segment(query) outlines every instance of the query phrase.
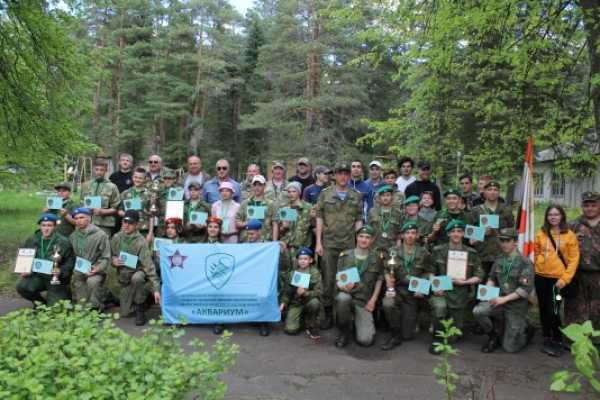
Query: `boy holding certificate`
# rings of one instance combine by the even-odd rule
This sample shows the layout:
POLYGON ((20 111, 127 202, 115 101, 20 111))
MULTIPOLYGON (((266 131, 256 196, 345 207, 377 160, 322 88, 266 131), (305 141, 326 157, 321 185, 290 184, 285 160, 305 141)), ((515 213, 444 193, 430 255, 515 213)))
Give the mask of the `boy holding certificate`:
POLYGON ((71 214, 77 206, 74 200, 70 197, 71 193, 71 184, 68 182, 62 182, 55 185, 54 188, 56 192, 56 197, 60 197, 61 206, 56 208, 51 206, 50 204, 52 197, 47 199, 47 206, 44 210, 44 213, 51 213, 57 216, 56 226, 55 229, 56 233, 63 235, 66 239, 75 229, 73 220, 71 214))
POLYGON ((81 206, 91 210, 92 220, 93 224, 101 229, 110 237, 116 225, 116 216, 120 201, 120 195, 117 186, 111 182, 105 177, 107 170, 107 165, 105 160, 97 159, 94 164, 93 170, 94 172, 94 180, 86 182, 82 185, 80 194, 81 202, 81 206))
POLYGON ((301 183, 293 181, 287 184, 287 201, 283 198, 275 218, 278 222, 279 226, 279 241, 285 249, 286 261, 289 266, 296 264, 295 256, 300 248, 311 246, 310 211, 311 205, 301 199, 301 183))
POLYGON ((16 287, 17 292, 24 298, 33 302, 45 302, 50 306, 61 300, 69 299, 68 287, 74 263, 74 256, 72 247, 67 238, 57 233, 56 228, 57 217, 53 214, 45 213, 38 218, 39 230, 25 242, 24 248, 35 249, 35 257, 33 261, 34 265, 45 266, 29 273, 21 273, 21 277, 16 287), (58 276, 59 284, 51 284, 53 262, 52 257, 57 251, 60 257, 57 261, 60 272, 58 276), (41 295, 42 291, 47 291, 47 297, 46 302, 41 295))
POLYGON ((446 225, 452 220, 459 220, 469 224, 470 218, 469 213, 460 208, 461 202, 462 192, 455 188, 447 190, 444 194, 446 208, 440 211, 438 211, 433 221, 432 231, 428 238, 427 242, 433 246, 448 242, 448 237, 445 233, 446 225))
POLYGON ((474 249, 463 244, 465 222, 458 220, 452 220, 447 225, 445 229, 449 239, 448 243, 435 246, 432 252, 433 270, 433 276, 448 276, 452 279, 453 289, 448 291, 434 291, 430 300, 434 322, 434 333, 429 351, 433 354, 440 354, 435 350, 436 332, 441 329, 441 320, 452 318, 456 327, 462 330, 465 312, 471 298, 469 288, 480 283, 484 279, 484 274, 478 254, 474 249))
POLYGON ((146 177, 147 173, 144 168, 138 167, 133 172, 132 178, 133 186, 121 193, 121 203, 119 207, 118 216, 123 217, 128 210, 137 210, 139 213, 139 219, 138 228, 141 234, 145 236, 148 235, 150 214, 149 212, 150 206, 150 192, 146 185, 146 177))
POLYGON ((92 307, 100 311, 104 310, 104 304, 106 272, 109 266, 111 256, 109 238, 105 231, 91 223, 92 210, 84 207, 75 209, 73 216, 76 225, 76 229, 69 238, 76 256, 75 267, 71 283, 73 296, 73 300, 78 303, 89 302, 92 307))
POLYGON ((255 175, 251 181, 252 187, 252 193, 250 197, 242 202, 235 216, 235 223, 237 228, 241 230, 240 235, 240 241, 244 241, 246 233, 244 230, 249 220, 256 219, 262 221, 262 234, 265 241, 278 240, 278 227, 275 218, 276 209, 274 201, 265 197, 265 190, 266 180, 263 175, 255 175))
POLYGON ((280 311, 283 313, 287 307, 287 314, 285 320, 284 332, 291 335, 297 334, 301 328, 300 321, 303 316, 308 336, 313 340, 317 340, 320 338, 319 329, 319 314, 321 307, 320 297, 322 289, 320 272, 313 264, 313 253, 311 249, 307 247, 301 247, 297 254, 297 267, 288 274, 280 303, 280 311))
POLYGON ((532 262, 518 252, 517 247, 518 232, 513 228, 501 229, 498 235, 502 252, 501 257, 497 258, 490 272, 487 285, 499 287, 500 291, 500 296, 489 301, 481 302, 474 308, 473 313, 477 321, 489 338, 482 348, 482 352, 489 353, 494 351, 502 345, 505 351, 511 353, 520 351, 528 342, 532 336, 533 331, 527 326, 528 298, 534 287, 534 270, 532 262), (503 317, 504 327, 501 341, 500 334, 494 329, 493 317, 503 317))
POLYGON ((402 215, 402 209, 393 205, 394 195, 394 188, 390 185, 383 185, 376 191, 378 200, 376 204, 369 212, 368 223, 374 228, 376 235, 374 243, 374 247, 383 257, 387 257, 387 252, 389 248, 396 245, 396 241, 400 232, 402 215))
POLYGON ((197 181, 192 181, 188 186, 189 199, 186 200, 184 204, 184 227, 187 241, 191 243, 202 243, 206 241, 207 237, 207 219, 210 214, 210 206, 202 198, 202 186, 197 181))
POLYGON ((140 326, 145 324, 144 304, 148 294, 145 287, 146 281, 151 283, 155 304, 160 304, 160 284, 146 239, 138 232, 139 212, 135 210, 130 210, 125 213, 122 222, 122 230, 112 237, 111 243, 112 265, 116 270, 120 287, 118 295, 120 302, 120 314, 125 317, 130 316, 135 310, 135 324, 140 326))
POLYGON ((339 334, 335 342, 336 347, 341 348, 347 346, 354 315, 354 324, 357 343, 362 346, 370 346, 374 343, 375 329, 373 315, 381 289, 383 280, 383 260, 372 247, 375 236, 375 230, 367 224, 357 230, 356 237, 356 248, 341 252, 337 265, 337 293, 336 298, 337 326, 339 330, 339 334))
POLYGON ((385 274, 386 293, 383 302, 383 309, 386 318, 391 328, 391 335, 382 346, 381 350, 389 350, 401 344, 403 340, 413 339, 417 321, 418 310, 424 298, 423 294, 410 292, 408 288, 410 277, 424 277, 430 273, 430 255, 426 248, 419 246, 417 242, 418 236, 418 227, 415 222, 409 221, 402 226, 401 233, 402 241, 401 246, 390 248, 390 258, 386 261, 385 274))

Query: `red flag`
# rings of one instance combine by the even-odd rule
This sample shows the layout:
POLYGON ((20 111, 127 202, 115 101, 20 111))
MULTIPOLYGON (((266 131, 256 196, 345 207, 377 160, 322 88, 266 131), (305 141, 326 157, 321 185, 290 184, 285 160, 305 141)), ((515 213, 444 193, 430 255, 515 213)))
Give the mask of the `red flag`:
POLYGON ((533 169, 533 140, 530 136, 528 140, 527 149, 525 155, 525 159, 522 179, 523 187, 523 196, 521 200, 521 208, 518 217, 518 247, 520 251, 524 256, 529 258, 534 263, 534 192, 533 169))

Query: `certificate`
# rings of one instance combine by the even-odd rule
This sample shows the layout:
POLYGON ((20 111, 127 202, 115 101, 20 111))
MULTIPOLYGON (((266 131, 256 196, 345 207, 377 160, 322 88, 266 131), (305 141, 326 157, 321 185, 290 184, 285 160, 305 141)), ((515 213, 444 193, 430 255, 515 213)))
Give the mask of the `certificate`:
POLYGON ((262 206, 248 206, 247 209, 246 215, 247 219, 257 219, 261 220, 265 218, 266 207, 262 206))
POLYGON ((341 271, 336 274, 336 280, 343 286, 345 286, 350 283, 358 283, 360 282, 360 278, 357 267, 351 267, 351 268, 341 271))
POLYGON ((35 258, 33 261, 32 269, 31 272, 41 273, 42 274, 51 275, 52 273, 53 263, 52 261, 35 258))
POLYGON ((17 254, 14 272, 17 273, 32 273, 32 266, 36 251, 34 248, 19 248, 17 254))
POLYGON ((431 290, 435 292, 440 291, 449 291, 453 290, 453 285, 452 281, 450 277, 446 275, 441 275, 443 276, 435 276, 431 277, 430 282, 431 280, 431 290))
POLYGON ((199 211, 191 211, 189 214, 189 221, 191 224, 206 225, 206 222, 208 217, 208 213, 199 211))
POLYGON ((51 210, 58 210, 62 208, 63 206, 63 200, 61 197, 57 196, 51 196, 46 198, 46 207, 51 210))
POLYGON ((303 288, 308 289, 310 284, 310 274, 308 273, 304 273, 297 271, 295 271, 292 277, 291 284, 292 285, 294 286, 303 288))
POLYGON ((81 257, 76 257, 75 266, 75 270, 85 274, 88 274, 91 270, 92 266, 90 261, 81 257))
POLYGON ((480 227, 498 229, 499 227, 499 216, 495 214, 486 214, 484 215, 480 215, 480 224, 479 222, 480 227))
POLYGON ((166 204, 165 220, 171 218, 178 218, 183 221, 184 209, 184 202, 182 201, 167 201, 166 204))
POLYGON ((409 280, 409 288, 408 286, 409 291, 426 295, 429 294, 431 283, 429 280, 415 277, 410 275, 409 280))
POLYGON ((480 226, 468 225, 467 225, 465 229, 465 238, 470 239, 476 240, 481 242, 485 240, 485 228, 480 226))
POLYGON ((102 200, 101 196, 86 196, 84 200, 84 203, 85 207, 94 209, 95 208, 102 208, 102 200))
POLYGON ((183 188, 170 188, 168 192, 168 201, 179 201, 183 200, 184 192, 183 188))
POLYGON ((160 246, 163 245, 169 245, 173 243, 173 241, 172 239, 164 238, 155 238, 153 244, 153 251, 159 251, 160 246))
POLYGON ((499 287, 485 285, 479 284, 478 287, 477 295, 477 299, 481 301, 489 301, 491 300, 499 297, 499 287))
POLYGON ((280 208, 278 211, 278 219, 281 221, 286 221, 293 222, 297 221, 298 217, 298 214, 296 209, 287 207, 285 208, 280 208))
POLYGON ((132 254, 125 252, 121 251, 119 255, 119 261, 120 259, 123 263, 123 267, 124 266, 131 269, 136 269, 138 260, 138 257, 132 254))
POLYGON ((131 210, 138 210, 138 211, 142 209, 141 204, 140 198, 135 198, 127 199, 123 201, 124 210, 126 211, 131 210))
POLYGON ((467 278, 468 252, 464 251, 456 251, 450 250, 448 253, 447 265, 447 269, 446 274, 451 278, 466 280, 467 278))

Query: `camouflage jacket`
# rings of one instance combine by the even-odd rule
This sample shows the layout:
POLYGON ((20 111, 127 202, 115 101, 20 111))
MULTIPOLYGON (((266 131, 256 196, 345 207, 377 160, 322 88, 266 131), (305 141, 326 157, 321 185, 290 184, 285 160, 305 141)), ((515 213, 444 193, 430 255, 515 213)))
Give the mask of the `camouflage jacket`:
POLYGON ((534 287, 534 270, 533 263, 527 258, 517 252, 513 257, 508 257, 504 255, 498 257, 491 268, 488 280, 492 280, 500 289, 500 295, 505 296, 515 292, 520 296, 520 299, 506 303, 505 307, 521 307, 527 310, 528 298, 534 287))
POLYGON ((410 218, 404 214, 402 218, 400 226, 403 226, 406 222, 412 221, 416 223, 418 227, 418 232, 419 236, 418 240, 420 244, 425 244, 427 236, 431 233, 432 223, 423 218, 419 216, 415 218, 410 218))
POLYGON ((411 276, 426 278, 431 271, 431 256, 426 247, 415 245, 413 249, 414 253, 408 254, 404 254, 404 246, 399 247, 395 246, 389 249, 390 258, 394 252, 398 263, 395 267, 391 268, 387 264, 387 259, 385 266, 385 273, 388 274, 393 270, 395 281, 395 289, 403 296, 411 296, 412 294, 408 292, 409 278, 411 276))
MULTIPOLYGON (((112 256, 118 258, 121 251, 137 256, 138 258, 136 270, 142 270, 152 285, 153 291, 160 291, 160 284, 152 258, 152 254, 144 237, 137 231, 130 235, 125 234, 122 230, 113 236, 110 244, 112 256)), ((120 267, 128 270, 130 269, 127 267, 120 267)))
MULTIPOLYGON (((448 254, 450 250, 448 242, 434 247, 432 253, 432 272, 435 276, 442 275, 447 275, 447 268, 448 254)), ((454 285, 453 290, 445 292, 445 296, 449 308, 464 309, 470 300, 469 291, 470 286, 460 286, 454 285)), ((468 252, 467 265, 467 271, 466 278, 469 279, 475 276, 483 280, 484 276, 484 271, 481 264, 481 261, 477 253, 473 248, 463 245, 460 250, 468 252)))
POLYGON ((132 187, 121 193, 121 203, 118 209, 125 211, 126 207, 131 199, 136 198, 140 199, 141 206, 141 210, 138 210, 140 218, 138 225, 139 230, 144 231, 149 229, 149 220, 150 216, 149 212, 150 206, 150 194, 146 187, 139 189, 132 187))
POLYGON ((396 207, 391 207, 389 211, 384 211, 381 205, 375 205, 369 212, 368 224, 372 226, 375 230, 376 234, 373 248, 378 250, 387 249, 395 245, 398 236, 400 232, 402 213, 400 209, 396 207))
POLYGON ((189 242, 194 243, 204 243, 207 237, 206 227, 200 227, 199 225, 190 223, 190 212, 204 212, 210 215, 211 211, 210 206, 204 200, 200 199, 195 201, 189 200, 185 200, 184 207, 184 234, 189 242))
MULTIPOLYGON (((56 228, 56 232, 68 238, 70 234, 74 231, 75 227, 70 223, 60 214, 60 210, 48 210, 48 212, 54 214, 58 217, 56 228)), ((72 198, 67 198, 69 199, 63 200, 63 207, 70 215, 79 206, 72 198)))
MULTIPOLYGON (((253 195, 242 202, 236 214, 236 222, 246 222, 250 219, 254 219, 248 215, 248 206, 260 206, 265 207, 265 218, 260 220, 263 225, 261 233, 262 233, 262 238, 266 241, 272 241, 272 224, 275 219, 276 221, 276 215, 277 209, 275 201, 269 198, 263 197, 263 199, 258 199, 253 195)), ((244 240, 247 232, 243 229, 240 232, 240 239, 244 240)))
MULTIPOLYGON (((280 221, 279 224, 279 240, 284 242, 288 247, 293 247, 297 248, 311 245, 311 226, 310 213, 311 205, 301 200, 298 205, 282 204, 282 207, 289 207, 295 209, 298 215, 298 219, 294 222, 288 222, 287 226, 284 226, 284 222, 280 221)), ((274 216, 278 221, 278 213, 274 216)))
POLYGON ((493 262, 495 258, 501 255, 501 250, 498 238, 497 236, 498 230, 501 229, 514 227, 515 223, 511 208, 510 206, 499 202, 495 211, 490 210, 485 204, 479 205, 473 208, 471 218, 473 225, 479 225, 479 220, 481 215, 491 214, 495 214, 499 215, 499 229, 498 229, 491 229, 492 233, 488 236, 486 236, 483 242, 478 243, 474 246, 483 262, 493 262))
POLYGON ((320 298, 322 290, 322 281, 321 274, 318 268, 311 266, 308 271, 297 268, 288 272, 285 277, 286 281, 280 303, 296 305, 300 305, 314 298, 320 298), (300 297, 295 293, 299 289, 291 284, 293 275, 295 271, 302 273, 310 273, 310 282, 306 297, 300 297))
POLYGON ((335 185, 324 189, 321 193, 317 205, 317 218, 323 219, 322 242, 323 247, 342 249, 353 248, 355 244, 355 223, 362 220, 363 214, 363 210, 362 193, 348 187, 345 201, 338 196, 335 185))
POLYGON ((268 181, 266 184, 264 196, 268 199, 274 202, 277 207, 281 202, 288 202, 288 198, 287 193, 285 189, 286 185, 285 180, 280 187, 277 187, 272 181, 268 181))
POLYGON ((375 290, 375 285, 377 281, 383 280, 384 271, 383 266, 383 261, 374 250, 369 251, 367 258, 363 261, 358 261, 355 257, 355 250, 353 249, 341 252, 337 264, 337 272, 343 271, 355 267, 359 270, 360 282, 356 284, 350 293, 358 306, 364 306, 369 301, 375 290))
POLYGON ((60 271, 59 280, 64 284, 68 284, 72 273, 75 257, 72 246, 67 237, 55 232, 47 239, 43 239, 40 231, 39 230, 26 240, 24 247, 28 248, 32 248, 36 250, 35 255, 36 258, 52 261, 51 257, 55 250, 55 245, 61 257, 59 264, 60 271))
POLYGON ((83 258, 91 262, 92 266, 97 266, 102 273, 106 272, 111 262, 111 252, 109 238, 105 232, 91 223, 85 230, 76 229, 70 236, 69 239, 74 250, 75 256, 83 258))
POLYGON ((431 224, 431 229, 437 221, 440 221, 440 229, 436 234, 432 235, 431 239, 430 244, 435 245, 449 242, 448 236, 445 231, 446 226, 450 221, 454 219, 459 220, 467 224, 472 224, 472 217, 470 213, 462 210, 457 212, 452 212, 446 209, 445 209, 437 212, 437 213, 431 224))
POLYGON ((580 258, 579 266, 578 270, 594 272, 600 272, 600 224, 598 224, 594 227, 592 227, 584 216, 581 216, 569 224, 571 229, 575 232, 579 242, 580 258))
MULTIPOLYGON (((120 202, 120 195, 117 186, 108 180, 105 179, 100 182, 97 180, 88 181, 82 185, 80 194, 81 204, 86 207, 86 205, 84 201, 86 196, 100 196, 102 200, 101 205, 103 209, 113 209, 118 210, 120 202)), ((116 223, 115 215, 107 216, 102 216, 94 215, 92 218, 92 222, 96 225, 104 227, 115 227, 116 223)))

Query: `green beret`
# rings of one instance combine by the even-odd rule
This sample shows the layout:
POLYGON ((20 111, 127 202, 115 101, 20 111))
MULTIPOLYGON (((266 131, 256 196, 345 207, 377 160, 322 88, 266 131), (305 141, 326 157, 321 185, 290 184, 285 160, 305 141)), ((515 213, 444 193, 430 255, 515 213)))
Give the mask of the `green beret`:
POLYGON ((408 230, 413 229, 418 230, 418 225, 413 221, 409 221, 405 223, 404 223, 401 228, 401 233, 405 233, 408 230))
POLYGON ((417 204, 419 204, 420 200, 419 196, 413 195, 408 197, 404 200, 404 205, 417 204))
POLYGON ((366 234, 372 236, 376 235, 375 234, 375 232, 374 228, 369 225, 365 225, 356 231, 356 235, 362 234, 366 234))
POLYGON ((377 189, 376 193, 378 194, 382 194, 387 192, 394 193, 394 188, 390 185, 384 185, 377 189))
POLYGON ((456 188, 450 188, 452 189, 448 189, 444 194, 444 197, 446 197, 449 195, 455 195, 459 197, 462 197, 462 191, 456 188))
POLYGON ((484 189, 488 189, 489 188, 494 187, 498 189, 500 189, 500 184, 496 181, 493 180, 489 182, 484 186, 484 189))
POLYGON ((448 232, 456 228, 463 230, 465 229, 466 225, 463 221, 455 219, 452 219, 446 226, 445 231, 448 232))

